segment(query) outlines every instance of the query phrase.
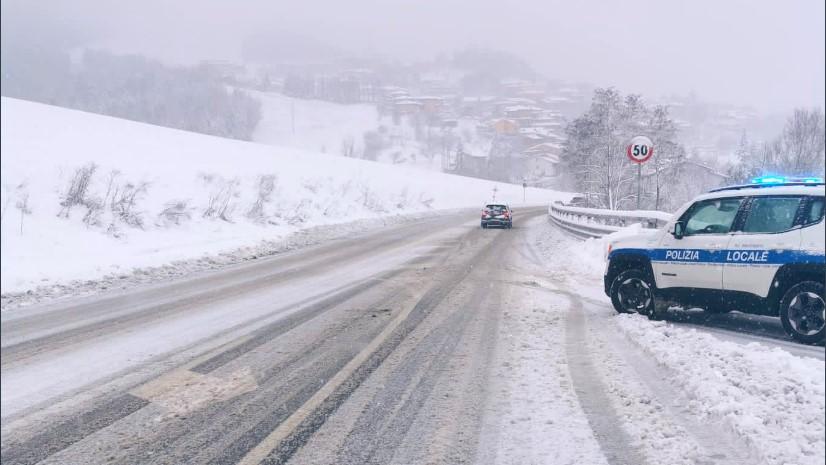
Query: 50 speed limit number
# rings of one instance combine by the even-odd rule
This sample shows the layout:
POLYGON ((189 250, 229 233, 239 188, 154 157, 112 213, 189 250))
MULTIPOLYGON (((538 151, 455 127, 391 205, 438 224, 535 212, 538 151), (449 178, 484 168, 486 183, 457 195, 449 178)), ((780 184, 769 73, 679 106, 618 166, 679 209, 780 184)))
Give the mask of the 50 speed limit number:
POLYGON ((653 154, 654 149, 652 141, 647 136, 637 136, 632 139, 627 147, 627 156, 632 162, 639 163, 643 163, 649 160, 653 154))

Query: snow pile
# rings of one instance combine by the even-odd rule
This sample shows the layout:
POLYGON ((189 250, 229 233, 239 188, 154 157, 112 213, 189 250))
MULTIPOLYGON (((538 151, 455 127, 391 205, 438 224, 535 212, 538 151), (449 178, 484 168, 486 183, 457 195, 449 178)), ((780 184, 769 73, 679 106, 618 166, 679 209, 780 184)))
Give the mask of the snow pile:
POLYGON ((676 328, 664 322, 653 322, 636 315, 619 315, 616 319, 618 326, 629 339, 655 358, 659 364, 667 366, 676 373, 671 380, 681 386, 690 400, 688 408, 706 421, 722 421, 749 442, 750 446, 769 464, 821 464, 826 443, 826 430, 824 422, 826 396, 824 363, 816 359, 796 357, 778 348, 770 348, 757 343, 744 345, 722 341, 701 332, 676 328))
POLYGON ((596 278, 601 280, 605 266, 609 244, 614 240, 639 233, 642 228, 640 224, 633 224, 619 231, 600 238, 590 238, 582 241, 574 240, 559 233, 558 227, 547 223, 535 238, 535 244, 545 258, 552 259, 556 268, 561 267, 572 275, 588 280, 596 278), (569 253, 558 253, 559 250, 564 250, 569 253))
POLYGON ((609 245, 617 240, 642 234, 651 233, 656 230, 643 228, 641 224, 635 223, 600 238, 591 238, 580 241, 573 241, 566 237, 562 238, 560 234, 547 231, 548 228, 559 229, 555 226, 547 225, 546 232, 537 236, 535 242, 545 257, 553 257, 554 264, 559 264, 572 275, 588 281, 595 280, 601 282, 605 268, 609 245), (559 248, 570 252, 563 254, 555 253, 559 248))
MULTIPOLYGON (((479 207, 490 198, 495 186, 498 201, 521 201, 522 187, 353 159, 213 137, 3 97, 2 102, 2 174, 0 178, 2 215, 2 293, 17 292, 83 279, 90 280, 113 274, 124 275, 137 268, 151 267, 249 246, 264 240, 276 240, 304 228, 448 208, 479 207)), ((568 194, 528 188, 528 199, 535 204, 570 198, 568 194)))

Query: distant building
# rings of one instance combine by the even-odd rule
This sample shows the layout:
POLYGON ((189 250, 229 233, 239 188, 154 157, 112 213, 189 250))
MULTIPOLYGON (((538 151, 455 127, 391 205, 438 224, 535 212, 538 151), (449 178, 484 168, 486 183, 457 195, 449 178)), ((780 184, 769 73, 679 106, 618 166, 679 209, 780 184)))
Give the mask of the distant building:
POLYGON ((402 98, 393 102, 393 108, 396 113, 400 115, 412 115, 417 114, 421 111, 422 107, 422 103, 418 101, 407 98, 402 98))
POLYGON ((421 96, 417 97, 412 97, 413 100, 420 103, 422 111, 427 114, 431 114, 431 115, 440 113, 445 107, 445 98, 436 96, 421 96))
POLYGON ((514 121, 510 119, 498 119, 493 124, 494 132, 498 135, 514 135, 518 134, 519 128, 518 124, 514 121))

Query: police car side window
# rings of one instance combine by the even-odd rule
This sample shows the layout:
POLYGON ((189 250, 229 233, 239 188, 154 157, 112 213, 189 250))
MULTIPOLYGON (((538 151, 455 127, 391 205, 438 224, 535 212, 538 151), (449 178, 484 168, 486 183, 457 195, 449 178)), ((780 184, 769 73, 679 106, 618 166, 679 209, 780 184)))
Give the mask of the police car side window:
POLYGON ((805 224, 811 224, 819 222, 824 216, 824 197, 819 197, 810 199, 808 214, 806 215, 805 224))
POLYGON ((685 235, 714 234, 723 234, 728 233, 731 229, 743 199, 741 198, 723 198, 721 199, 712 199, 700 201, 691 206, 687 214, 683 216, 682 220, 685 221, 685 235))
POLYGON ((743 232, 750 233, 774 233, 786 231, 793 227, 802 198, 789 196, 785 197, 776 197, 758 196, 753 198, 752 203, 743 227, 743 232))

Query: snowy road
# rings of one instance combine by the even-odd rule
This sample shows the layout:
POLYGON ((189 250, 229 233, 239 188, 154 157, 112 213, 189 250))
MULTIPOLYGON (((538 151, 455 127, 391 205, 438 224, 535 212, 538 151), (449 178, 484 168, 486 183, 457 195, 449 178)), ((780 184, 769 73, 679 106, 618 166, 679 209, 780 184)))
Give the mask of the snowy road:
POLYGON ((517 209, 514 230, 480 230, 476 217, 458 214, 439 216, 171 282, 45 306, 13 309, 2 314, 2 460, 3 464, 68 463, 181 464, 185 463, 398 464, 599 464, 822 463, 824 459, 824 348, 799 346, 759 331, 736 332, 738 324, 689 316, 655 324, 639 317, 617 317, 599 287, 599 264, 581 243, 552 228, 541 209, 517 209))

